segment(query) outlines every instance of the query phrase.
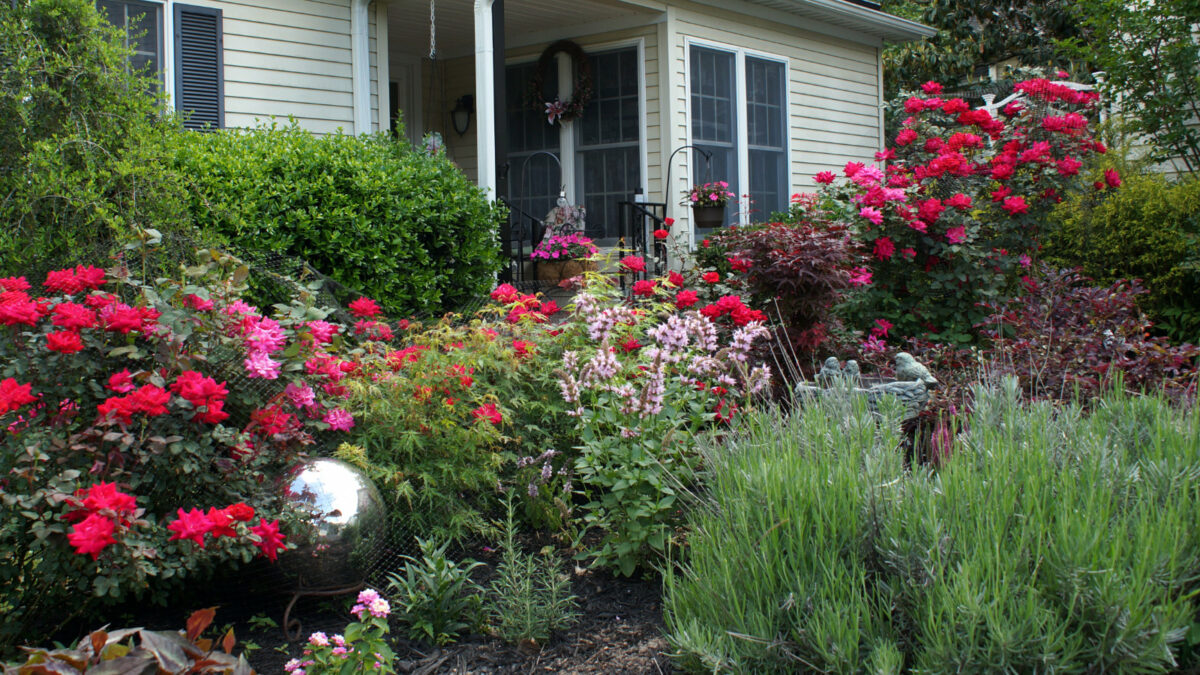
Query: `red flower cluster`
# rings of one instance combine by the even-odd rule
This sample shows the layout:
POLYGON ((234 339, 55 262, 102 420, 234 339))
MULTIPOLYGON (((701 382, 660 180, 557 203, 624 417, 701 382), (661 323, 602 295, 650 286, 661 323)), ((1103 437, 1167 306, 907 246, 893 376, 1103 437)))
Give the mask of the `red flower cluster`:
MULTIPOLYGON (((173 531, 169 541, 191 540, 201 548, 205 548, 206 536, 211 536, 214 540, 223 537, 237 538, 242 535, 236 527, 236 523, 247 523, 255 517, 254 508, 240 502, 221 509, 210 507, 206 513, 195 507, 186 512, 181 508, 177 509, 177 519, 167 525, 167 529, 173 531)), ((261 519, 259 525, 245 528, 254 537, 249 537, 249 541, 258 548, 265 557, 272 561, 276 561, 278 552, 286 549, 285 538, 279 531, 278 522, 261 519)))
POLYGON ((728 315, 736 326, 744 326, 752 321, 765 322, 768 317, 761 311, 751 309, 744 304, 740 296, 728 295, 720 298, 717 302, 701 308, 700 313, 711 321, 715 321, 721 317, 728 315))
POLYGON ((646 271, 645 261, 642 257, 630 255, 622 258, 621 257, 620 264, 624 271, 637 273, 646 271))
POLYGON ((632 290, 633 295, 643 297, 653 297, 655 293, 656 282, 652 280, 640 280, 633 283, 632 290))
POLYGON ((96 290, 106 282, 104 269, 80 265, 72 269, 66 269, 49 272, 43 285, 49 290, 68 295, 77 293, 86 290, 96 290))
POLYGON ((48 311, 45 304, 31 299, 24 290, 6 290, 0 293, 0 324, 9 326, 22 325, 34 326, 48 311))
POLYGON ((169 388, 190 403, 197 411, 191 421, 213 424, 223 421, 230 416, 222 410, 228 392, 225 381, 219 384, 212 377, 207 377, 196 371, 184 371, 169 388))
POLYGON ((168 413, 166 406, 170 399, 170 393, 154 384, 145 384, 128 395, 123 397, 111 397, 97 407, 101 419, 112 418, 124 425, 131 424, 133 413, 142 413, 151 418, 168 413))
POLYGON ((68 534, 68 541, 79 555, 91 555, 94 561, 103 549, 116 542, 114 535, 119 527, 125 529, 138 514, 135 497, 119 491, 114 483, 99 482, 86 489, 81 488, 75 492, 74 500, 78 510, 65 514, 64 519, 75 523, 68 534))

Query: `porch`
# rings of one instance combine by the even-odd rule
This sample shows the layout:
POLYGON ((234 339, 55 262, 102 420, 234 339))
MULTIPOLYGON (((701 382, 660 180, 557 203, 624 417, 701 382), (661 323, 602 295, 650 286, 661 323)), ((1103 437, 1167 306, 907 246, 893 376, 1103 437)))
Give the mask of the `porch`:
MULTIPOLYGON (((602 246, 634 249, 665 265, 665 246, 655 247, 650 233, 660 226, 672 207, 663 196, 661 111, 664 106, 659 85, 659 45, 665 41, 665 5, 643 0, 579 0, 568 3, 540 0, 480 0, 474 3, 415 0, 395 0, 388 5, 388 51, 393 115, 410 141, 418 144, 427 132, 441 133, 447 155, 473 179, 509 206, 512 214, 502 238, 513 263, 507 273, 512 280, 536 279, 538 273, 528 255, 542 237, 541 221, 560 198, 586 208, 584 233, 602 246), (585 103, 552 124, 547 119, 545 103, 555 99, 585 103), (540 97, 530 87, 534 80, 541 82, 540 97)), ((682 152, 675 163, 686 163, 682 152)))

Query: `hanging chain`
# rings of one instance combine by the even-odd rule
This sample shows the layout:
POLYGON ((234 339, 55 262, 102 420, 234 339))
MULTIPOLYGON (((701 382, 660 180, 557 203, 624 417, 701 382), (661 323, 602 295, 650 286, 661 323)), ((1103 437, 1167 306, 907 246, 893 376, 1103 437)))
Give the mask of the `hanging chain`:
POLYGON ((432 60, 436 60, 437 56, 436 41, 436 0, 430 0, 430 45, 429 58, 432 60))

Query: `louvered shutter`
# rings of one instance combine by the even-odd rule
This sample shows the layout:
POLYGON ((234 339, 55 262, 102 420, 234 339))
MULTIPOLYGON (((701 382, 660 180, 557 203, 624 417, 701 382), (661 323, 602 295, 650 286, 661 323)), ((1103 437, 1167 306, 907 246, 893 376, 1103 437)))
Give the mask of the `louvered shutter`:
POLYGON ((190 129, 219 128, 224 127, 222 10, 203 7, 174 4, 175 41, 175 108, 186 115, 184 126, 190 129))

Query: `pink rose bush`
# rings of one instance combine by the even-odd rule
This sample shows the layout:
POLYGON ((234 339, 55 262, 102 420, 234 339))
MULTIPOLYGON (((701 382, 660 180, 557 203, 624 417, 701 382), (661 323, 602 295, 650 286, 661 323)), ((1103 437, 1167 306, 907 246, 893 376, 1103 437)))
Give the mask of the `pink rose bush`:
MULTIPOLYGON (((1079 171, 1093 154, 1103 152, 1088 123, 1094 115, 1098 95, 1044 79, 1030 79, 1014 87, 1026 97, 993 114, 956 98, 942 100, 937 83, 927 83, 920 94, 909 96, 902 105, 909 116, 887 150, 880 153, 881 168, 848 162, 839 183, 829 171, 816 177, 822 187, 813 215, 828 214, 855 227, 857 237, 872 254, 871 266, 855 277, 864 287, 852 310, 858 325, 886 311, 897 323, 897 335, 959 341, 975 339, 974 325, 988 316, 981 303, 1012 295, 1028 259, 1036 254, 1048 211, 1069 192, 1084 190, 1079 171)), ((1121 179, 1115 173, 1098 188, 1117 188, 1121 179)))

